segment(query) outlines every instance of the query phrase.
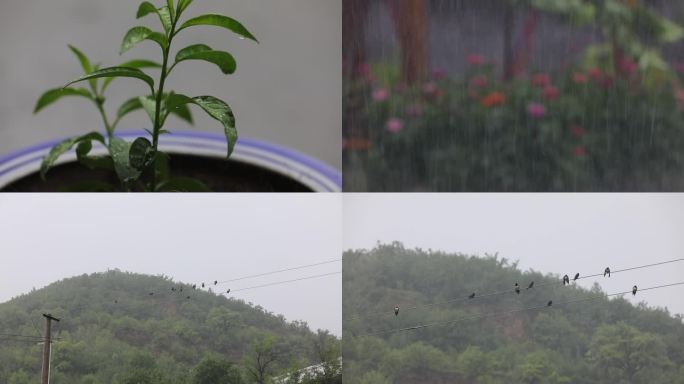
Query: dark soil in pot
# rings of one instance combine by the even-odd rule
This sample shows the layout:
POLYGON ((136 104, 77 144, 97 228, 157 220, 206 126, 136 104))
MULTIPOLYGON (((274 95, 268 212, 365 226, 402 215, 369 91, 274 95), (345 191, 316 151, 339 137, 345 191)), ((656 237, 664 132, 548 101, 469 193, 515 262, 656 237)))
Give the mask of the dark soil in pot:
MULTIPOLYGON (((213 191, 218 192, 312 192, 310 188, 293 179, 260 167, 242 162, 206 157, 189 155, 171 154, 171 168, 173 177, 190 177, 203 182, 213 191)), ((84 183, 97 182, 105 182, 115 186, 119 185, 118 180, 115 175, 110 172, 98 170, 91 170, 76 162, 70 162, 53 167, 47 175, 47 180, 42 180, 38 172, 26 176, 6 186, 1 192, 69 192, 83 190, 84 183)))

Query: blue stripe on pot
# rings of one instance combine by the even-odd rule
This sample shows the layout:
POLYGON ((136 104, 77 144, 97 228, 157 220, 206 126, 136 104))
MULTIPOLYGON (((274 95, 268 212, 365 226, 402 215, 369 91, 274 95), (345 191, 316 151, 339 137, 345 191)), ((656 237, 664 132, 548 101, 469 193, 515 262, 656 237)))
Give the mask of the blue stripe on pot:
MULTIPOLYGON (((342 188, 342 175, 338 170, 316 159, 291 149, 274 144, 254 139, 240 138, 231 159, 252 164, 273 171, 291 178, 318 192, 339 192, 342 188)), ((204 132, 184 131, 176 131, 171 135, 160 136, 160 149, 172 153, 180 153, 200 155, 223 158, 227 149, 224 135, 204 132)), ((51 140, 0 157, 0 188, 39 170, 42 159, 54 145, 63 140, 51 140)), ((126 131, 116 134, 119 138, 130 139, 142 136, 149 136, 143 131, 126 131)), ((73 151, 59 158, 58 164, 76 160, 73 151)), ((98 144, 93 149, 92 153, 96 155, 106 153, 106 149, 98 144)))

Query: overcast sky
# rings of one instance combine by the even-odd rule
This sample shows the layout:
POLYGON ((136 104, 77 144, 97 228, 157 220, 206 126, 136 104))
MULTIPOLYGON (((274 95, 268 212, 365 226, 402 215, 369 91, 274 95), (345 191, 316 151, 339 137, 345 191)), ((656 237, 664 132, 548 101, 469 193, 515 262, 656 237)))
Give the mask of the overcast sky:
MULTIPOLYGON (((602 272, 607 265, 615 270, 675 259, 684 258, 684 194, 402 194, 376 195, 345 195, 344 200, 344 248, 373 248, 377 242, 401 241, 406 246, 479 255, 497 252, 511 261, 520 260, 520 269, 572 275, 577 272, 586 275, 602 272)), ((646 287, 684 281, 684 261, 655 267, 616 274, 612 277, 580 280, 582 286, 589 287, 597 280, 607 293, 627 291, 635 284, 646 287)), ((672 313, 684 313, 684 285, 640 293, 631 302, 645 301, 650 305, 668 307, 672 313)))
MULTIPOLYGON (((156 275, 163 274, 187 283, 228 279, 341 258, 341 196, 336 194, 188 195, 5 195, 0 195, 0 303, 18 295, 67 277, 119 268, 124 271, 156 275)), ((314 329, 327 329, 339 335, 341 331, 341 274, 265 288, 236 292, 233 296, 257 304, 290 320, 304 320, 314 329)), ((341 262, 336 262, 318 267, 236 282, 231 288, 236 289, 332 272, 341 271, 341 262)))

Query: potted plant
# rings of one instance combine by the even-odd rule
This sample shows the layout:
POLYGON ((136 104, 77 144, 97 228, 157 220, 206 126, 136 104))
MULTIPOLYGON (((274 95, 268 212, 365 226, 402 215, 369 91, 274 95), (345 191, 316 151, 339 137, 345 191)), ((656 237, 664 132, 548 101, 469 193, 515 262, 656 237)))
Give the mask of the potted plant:
POLYGON ((144 26, 133 27, 126 33, 121 46, 122 54, 137 44, 147 41, 157 44, 161 51, 161 62, 133 59, 117 66, 103 68, 98 64, 93 64, 85 54, 75 47, 69 46, 80 62, 85 74, 63 86, 47 91, 39 99, 35 108, 36 113, 65 97, 74 96, 91 101, 102 118, 104 129, 102 133, 96 131, 20 151, 0 158, 0 187, 7 191, 188 191, 338 191, 340 178, 336 171, 308 157, 278 146, 251 140, 238 140, 235 116, 227 103, 213 96, 188 96, 165 89, 165 83, 176 67, 198 59, 215 65, 225 75, 235 73, 236 61, 230 53, 213 49, 205 44, 196 44, 180 49, 172 57, 171 50, 174 38, 188 28, 211 26, 227 29, 242 38, 258 42, 254 35, 235 19, 217 14, 209 14, 188 18, 182 18, 193 0, 168 0, 161 8, 145 0, 138 8, 137 18, 155 15, 163 28, 158 32, 144 26), (219 122, 223 128, 223 135, 186 132, 170 132, 164 128, 167 117, 172 113, 191 124, 193 120, 189 106, 197 107, 219 122), (121 105, 114 116, 108 115, 105 108, 107 87, 116 79, 123 77, 138 80, 149 86, 149 94, 132 97, 121 105), (145 111, 150 118, 151 128, 143 131, 121 132, 117 130, 120 121, 135 111, 145 111), (156 81, 144 70, 159 69, 159 75, 156 81))

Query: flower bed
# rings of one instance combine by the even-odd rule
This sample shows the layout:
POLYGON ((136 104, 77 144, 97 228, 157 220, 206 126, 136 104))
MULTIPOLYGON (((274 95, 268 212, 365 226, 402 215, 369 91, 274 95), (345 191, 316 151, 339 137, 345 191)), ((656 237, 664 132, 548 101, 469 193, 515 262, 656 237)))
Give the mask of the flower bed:
POLYGON ((370 191, 616 191, 675 190, 684 188, 684 117, 682 110, 684 95, 674 71, 646 78, 634 62, 626 60, 618 66, 619 72, 597 67, 572 67, 552 74, 534 73, 504 82, 494 75, 494 69, 482 55, 468 55, 470 70, 459 78, 451 78, 442 70, 433 71, 431 79, 418 86, 408 87, 399 84, 398 70, 394 65, 378 64, 366 69, 361 79, 348 83, 346 93, 357 92, 365 95, 366 101, 361 108, 370 132, 367 163, 363 167, 348 169, 349 173, 364 172, 370 191))

